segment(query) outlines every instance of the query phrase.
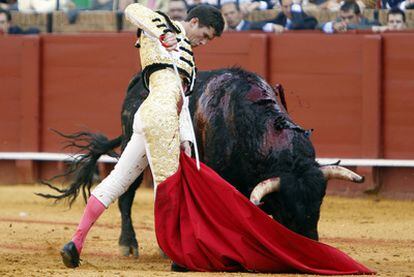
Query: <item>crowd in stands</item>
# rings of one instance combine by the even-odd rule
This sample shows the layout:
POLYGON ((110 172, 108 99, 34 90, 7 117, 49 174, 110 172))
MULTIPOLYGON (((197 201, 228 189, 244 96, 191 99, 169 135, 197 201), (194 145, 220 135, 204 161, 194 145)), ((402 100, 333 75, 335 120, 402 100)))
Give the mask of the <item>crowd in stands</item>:
POLYGON ((351 30, 370 30, 377 32, 403 30, 407 28, 405 10, 414 9, 414 0, 187 0, 139 0, 0 0, 0 29, 4 33, 15 34, 36 33, 36 29, 23 30, 12 23, 11 15, 9 11, 13 10, 25 13, 48 13, 58 10, 66 11, 72 18, 72 22, 76 22, 77 14, 84 10, 101 10, 122 12, 126 6, 134 2, 138 2, 152 9, 166 12, 173 20, 183 20, 188 10, 196 5, 205 4, 214 5, 220 8, 225 19, 227 31, 260 31, 272 33, 280 33, 290 30, 319 30, 325 33, 339 33, 351 30), (260 21, 247 21, 250 12, 275 9, 280 11, 273 19, 260 21), (384 27, 379 23, 378 18, 367 18, 363 16, 363 9, 387 9, 387 23, 384 27), (338 16, 334 21, 320 22, 311 14, 314 10, 337 12, 338 16))

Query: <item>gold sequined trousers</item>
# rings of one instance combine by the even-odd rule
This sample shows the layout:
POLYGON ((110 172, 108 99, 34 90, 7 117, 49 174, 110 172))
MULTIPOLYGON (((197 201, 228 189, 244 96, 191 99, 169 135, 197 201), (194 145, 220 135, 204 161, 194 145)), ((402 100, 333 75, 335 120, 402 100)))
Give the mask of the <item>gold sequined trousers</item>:
POLYGON ((147 155, 152 172, 155 186, 162 182, 177 171, 179 163, 180 146, 179 127, 179 113, 182 104, 181 100, 180 85, 181 80, 176 75, 172 69, 163 69, 150 74, 149 83, 150 94, 140 107, 135 116, 134 123, 140 125, 145 138, 147 155))

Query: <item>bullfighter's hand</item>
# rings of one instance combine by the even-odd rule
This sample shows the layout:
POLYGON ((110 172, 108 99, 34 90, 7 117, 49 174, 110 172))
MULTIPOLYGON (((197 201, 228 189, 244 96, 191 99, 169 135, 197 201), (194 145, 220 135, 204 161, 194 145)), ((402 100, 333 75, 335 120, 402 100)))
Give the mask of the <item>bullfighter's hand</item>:
POLYGON ((190 141, 183 141, 180 146, 181 150, 184 151, 187 156, 191 157, 192 152, 191 149, 190 141))
POLYGON ((159 38, 162 44, 166 49, 167 51, 171 51, 176 50, 178 42, 175 34, 170 32, 168 32, 159 38))

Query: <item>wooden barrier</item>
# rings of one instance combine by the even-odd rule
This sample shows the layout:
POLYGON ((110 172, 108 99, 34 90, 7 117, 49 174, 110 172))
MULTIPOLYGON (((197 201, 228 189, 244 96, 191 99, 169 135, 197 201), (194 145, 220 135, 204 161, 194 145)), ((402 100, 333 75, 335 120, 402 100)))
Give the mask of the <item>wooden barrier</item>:
MULTIPOLYGON (((316 128, 312 138, 319 157, 376 158, 413 159, 414 153, 410 138, 414 134, 413 97, 414 84, 411 77, 414 70, 414 56, 410 51, 414 45, 414 34, 409 33, 377 35, 367 34, 354 34, 330 36, 312 33, 286 34, 278 36, 250 33, 238 34, 226 34, 209 45, 195 50, 198 68, 202 70, 238 65, 262 75, 272 84, 280 83, 284 85, 291 117, 305 128, 316 128)), ((60 152, 62 147, 61 138, 51 132, 51 128, 70 133, 85 129, 102 132, 111 137, 120 135, 120 111, 128 81, 139 69, 138 51, 132 46, 135 41, 135 33, 107 34, 57 35, 18 37, 0 37, 1 57, 0 73, 0 108, 1 115, 0 151, 60 152)), ((388 195, 403 197, 414 197, 414 189, 409 185, 414 179, 413 169, 392 168, 378 170, 374 167, 359 167, 358 171, 370 177, 366 186, 359 186, 336 183, 330 184, 330 191, 339 191, 349 194, 357 194, 364 190, 380 190, 388 195)), ((0 181, 9 183, 27 182, 56 173, 56 163, 11 162, 1 161, 0 166, 0 181)))
POLYGON ((194 50, 196 59, 197 65, 200 70, 209 70, 224 67, 229 67, 236 66, 244 68, 259 74, 265 79, 267 76, 267 38, 266 34, 254 34, 232 33, 227 33, 220 39, 215 39, 210 43, 203 47, 199 47, 194 50))
POLYGON ((34 27, 38 28, 41 32, 47 32, 47 14, 22 13, 14 11, 12 11, 12 22, 18 26, 24 29, 31 28, 29 27, 34 27))
MULTIPOLYGON (((2 61, 0 66, 2 91, 0 94, 0 105, 2 113, 2 119, 0 125, 2 137, 1 150, 14 149, 17 151, 40 151, 39 146, 39 109, 40 93, 39 89, 40 75, 40 63, 39 59, 40 49, 40 38, 36 36, 28 38, 20 37, 15 37, 0 39, 0 58, 2 61)), ((2 168, 8 168, 0 176, 2 180, 24 183, 31 182, 37 177, 35 164, 31 161, 16 161, 13 168, 9 162, 1 162, 2 168)))
POLYGON ((53 32, 58 33, 67 33, 90 32, 115 32, 118 30, 117 21, 117 14, 112 12, 100 11, 84 11, 79 13, 75 23, 69 23, 68 17, 66 13, 62 12, 53 12, 53 32))
MULTIPOLYGON (((383 122, 383 141, 384 157, 389 158, 397 157, 406 159, 414 157, 414 148, 412 143, 414 135, 414 103, 413 99, 414 87, 413 75, 414 69, 414 54, 412 50, 414 46, 414 34, 409 33, 405 34, 400 34, 396 33, 383 35, 383 66, 382 70, 383 80, 383 106, 382 110, 383 122)), ((381 172, 382 183, 381 192, 390 196, 402 198, 410 198, 413 194, 414 170, 390 168, 381 172)))

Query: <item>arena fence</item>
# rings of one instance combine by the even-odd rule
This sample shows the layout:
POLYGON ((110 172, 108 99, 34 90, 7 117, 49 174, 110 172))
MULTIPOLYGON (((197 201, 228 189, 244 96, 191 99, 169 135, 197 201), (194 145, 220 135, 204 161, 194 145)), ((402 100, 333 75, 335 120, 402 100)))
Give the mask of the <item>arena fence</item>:
MULTIPOLYGON (((283 34, 279 36, 254 33, 227 33, 205 47, 195 50, 200 71, 230 66, 239 66, 263 76, 271 85, 278 83, 284 85, 290 116, 303 127, 315 129, 311 137, 318 157, 343 157, 342 164, 350 167, 366 177, 366 182, 360 185, 329 182, 328 190, 335 190, 348 195, 368 190, 405 198, 414 198, 414 168, 406 166, 382 166, 379 161, 393 159, 414 159, 414 149, 410 138, 414 136, 413 90, 414 54, 414 33, 356 34, 340 34, 333 36, 307 32, 283 34), (370 159, 372 166, 366 166, 362 159, 370 159), (358 163, 347 159, 358 158, 358 163)), ((134 33, 102 33, 67 35, 9 36, 0 37, 0 85, 0 151, 53 153, 61 151, 63 139, 49 130, 55 129, 67 134, 85 130, 106 134, 110 138, 119 137, 121 106, 129 80, 139 71, 138 51, 132 46, 136 39, 134 33)), ((59 174, 65 169, 66 163, 58 160, 0 160, 0 183, 16 184, 31 183, 59 174)), ((100 167, 110 170, 112 163, 101 163, 100 167)))
MULTIPOLYGON (((354 167, 356 166, 363 167, 414 167, 414 160, 398 159, 361 159, 339 158, 317 158, 317 160, 320 164, 324 165, 336 163, 339 161, 341 166, 349 166, 354 167)), ((75 161, 83 155, 81 154, 77 154, 36 152, 0 152, 0 160, 18 160, 41 161, 59 161, 68 162, 75 161)), ((116 163, 117 159, 107 155, 103 155, 99 158, 98 162, 107 163, 116 163)))

